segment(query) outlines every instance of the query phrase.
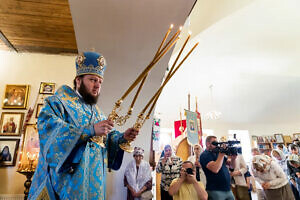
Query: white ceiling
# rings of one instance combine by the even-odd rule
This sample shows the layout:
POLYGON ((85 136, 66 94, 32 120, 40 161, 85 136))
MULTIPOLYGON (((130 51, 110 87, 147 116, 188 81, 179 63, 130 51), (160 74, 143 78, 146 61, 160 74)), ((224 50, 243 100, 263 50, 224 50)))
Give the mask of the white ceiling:
MULTIPOLYGON (((166 87, 159 100, 156 110, 162 119, 162 126, 172 128, 174 120, 178 120, 180 108, 187 108, 187 93, 191 93, 192 111, 195 107, 195 96, 198 97, 199 110, 203 115, 214 108, 223 113, 222 117, 217 123, 239 124, 270 124, 299 122, 300 111, 299 107, 300 71, 299 65, 300 57, 300 1, 294 0, 283 1, 277 0, 237 1, 217 1, 223 3, 223 7, 216 3, 216 1, 198 0, 189 20, 190 26, 186 22, 185 29, 191 29, 195 34, 193 39, 189 44, 190 46, 199 41, 200 43, 189 59, 166 87), (209 87, 213 83, 213 94, 214 106, 211 106, 209 87), (210 8, 210 12, 203 13, 203 8, 210 8), (234 2, 234 6, 229 5, 234 2)), ((209 128, 209 122, 204 120, 204 128, 209 128)), ((172 57, 176 56, 177 50, 172 57)))

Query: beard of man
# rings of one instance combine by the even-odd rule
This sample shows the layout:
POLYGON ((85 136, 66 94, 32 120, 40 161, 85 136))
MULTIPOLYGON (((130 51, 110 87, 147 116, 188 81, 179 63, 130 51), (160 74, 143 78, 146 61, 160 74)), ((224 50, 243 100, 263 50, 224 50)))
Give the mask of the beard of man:
POLYGON ((81 95, 83 99, 86 103, 91 105, 96 104, 98 100, 99 94, 96 96, 94 96, 87 92, 89 91, 87 89, 83 82, 82 80, 79 88, 78 91, 81 95))

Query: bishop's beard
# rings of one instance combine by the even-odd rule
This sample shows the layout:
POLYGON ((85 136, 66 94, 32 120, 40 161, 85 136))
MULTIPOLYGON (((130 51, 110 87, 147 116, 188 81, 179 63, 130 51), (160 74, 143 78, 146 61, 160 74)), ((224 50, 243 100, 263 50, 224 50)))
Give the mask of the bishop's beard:
POLYGON ((99 95, 95 96, 94 96, 89 93, 88 92, 87 88, 86 87, 83 82, 84 81, 82 81, 78 90, 78 91, 81 95, 84 101, 88 104, 93 105, 97 103, 99 95))

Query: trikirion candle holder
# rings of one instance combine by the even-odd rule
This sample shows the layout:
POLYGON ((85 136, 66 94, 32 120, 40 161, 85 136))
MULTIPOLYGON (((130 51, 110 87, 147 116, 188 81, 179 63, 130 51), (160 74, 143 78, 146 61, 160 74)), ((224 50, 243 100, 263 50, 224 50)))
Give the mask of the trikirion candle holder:
MULTIPOLYGON (((174 25, 171 25, 168 30, 163 39, 157 51, 152 60, 149 64, 130 86, 122 96, 115 104, 111 112, 108 117, 109 120, 114 121, 117 125, 122 126, 126 123, 127 120, 131 117, 134 105, 141 90, 150 71, 155 65, 175 44, 179 40, 179 35, 182 29, 182 27, 179 28, 176 33, 172 36, 168 42, 166 41, 174 25), (129 108, 125 116, 119 116, 118 111, 119 113, 120 107, 124 100, 128 95, 139 83, 139 86, 129 108)), ((139 114, 135 123, 133 126, 134 129, 139 130, 141 129, 147 119, 149 119, 151 114, 162 91, 164 87, 167 83, 181 66, 188 57, 196 47, 198 44, 197 42, 193 47, 176 67, 176 64, 191 36, 190 32, 184 43, 170 70, 164 80, 162 84, 153 96, 148 102, 144 108, 139 114), (145 113, 148 109, 150 108, 146 116, 145 113)), ((127 152, 133 152, 133 148, 131 146, 131 141, 128 141, 119 145, 121 149, 127 152)), ((100 146, 105 147, 105 143, 106 137, 104 136, 100 137, 99 135, 97 142, 100 146)))

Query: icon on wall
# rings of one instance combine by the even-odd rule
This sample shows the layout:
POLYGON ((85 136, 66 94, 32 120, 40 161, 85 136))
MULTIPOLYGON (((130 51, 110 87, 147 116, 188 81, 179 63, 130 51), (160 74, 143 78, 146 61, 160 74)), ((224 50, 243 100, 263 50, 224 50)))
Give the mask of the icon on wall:
POLYGON ((19 145, 19 139, 0 139, 0 166, 15 166, 17 155, 17 153, 19 145))
POLYGON ((6 85, 6 86, 3 103, 2 109, 25 109, 27 108, 29 92, 30 88, 29 85, 6 85))
POLYGON ((20 136, 24 117, 24 113, 18 112, 15 113, 11 112, 4 112, 1 114, 0 125, 0 136, 20 136))
POLYGON ((42 94, 48 94, 53 95, 55 91, 55 83, 51 83, 41 82, 40 87, 39 93, 42 94))

